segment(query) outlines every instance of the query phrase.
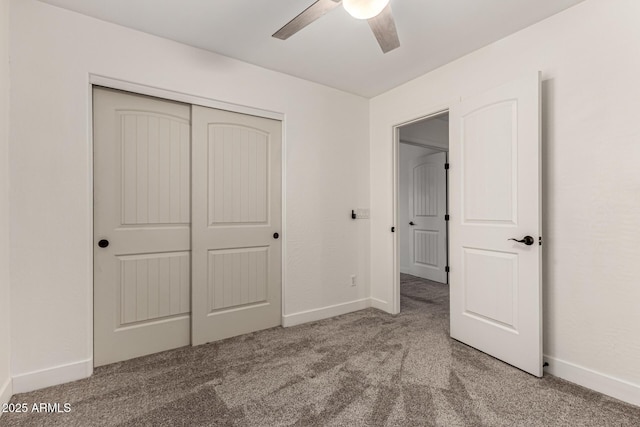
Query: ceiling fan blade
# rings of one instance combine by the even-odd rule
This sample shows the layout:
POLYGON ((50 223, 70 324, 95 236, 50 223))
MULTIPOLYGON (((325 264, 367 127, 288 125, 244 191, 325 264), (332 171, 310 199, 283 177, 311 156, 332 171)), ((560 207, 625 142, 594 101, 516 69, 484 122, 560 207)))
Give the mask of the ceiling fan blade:
POLYGON ((282 40, 285 40, 336 7, 340 5, 341 0, 317 0, 306 9, 271 36, 282 40))
POLYGON ((399 47, 400 43, 391 9, 390 2, 380 14, 367 20, 383 52, 386 53, 399 47))

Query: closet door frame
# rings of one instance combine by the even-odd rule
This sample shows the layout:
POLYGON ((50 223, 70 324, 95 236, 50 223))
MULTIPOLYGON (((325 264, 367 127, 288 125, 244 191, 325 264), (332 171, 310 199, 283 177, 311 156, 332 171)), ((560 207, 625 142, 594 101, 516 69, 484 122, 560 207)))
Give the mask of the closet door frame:
POLYGON ((282 237, 281 288, 281 323, 284 324, 283 312, 285 305, 286 279, 286 134, 286 117, 283 113, 230 103, 218 100, 150 86, 94 74, 89 74, 86 91, 87 109, 87 140, 89 145, 88 172, 88 182, 89 202, 87 207, 89 220, 88 225, 90 239, 86 241, 86 251, 92 278, 88 285, 89 289, 87 303, 90 308, 87 313, 87 320, 89 327, 89 339, 86 344, 90 355, 91 374, 93 370, 94 328, 94 282, 93 278, 94 264, 94 186, 93 125, 93 87, 98 86, 184 103, 277 120, 282 122, 282 144, 281 205, 282 209, 281 222, 282 237))

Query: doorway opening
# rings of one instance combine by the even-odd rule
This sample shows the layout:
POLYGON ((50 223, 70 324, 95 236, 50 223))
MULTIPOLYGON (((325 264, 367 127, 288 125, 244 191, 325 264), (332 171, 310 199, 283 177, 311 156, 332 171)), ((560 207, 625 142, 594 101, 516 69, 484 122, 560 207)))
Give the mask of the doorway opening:
MULTIPOLYGON (((397 177, 397 190, 396 195, 397 211, 398 241, 396 249, 399 268, 397 280, 397 300, 402 311, 403 287, 421 286, 425 289, 436 289, 448 286, 448 190, 447 175, 449 140, 449 113, 445 111, 397 127, 396 137, 397 149, 396 165, 397 177)), ((448 296, 444 302, 447 312, 449 303, 448 296)), ((442 291, 435 291, 440 296, 442 291)))

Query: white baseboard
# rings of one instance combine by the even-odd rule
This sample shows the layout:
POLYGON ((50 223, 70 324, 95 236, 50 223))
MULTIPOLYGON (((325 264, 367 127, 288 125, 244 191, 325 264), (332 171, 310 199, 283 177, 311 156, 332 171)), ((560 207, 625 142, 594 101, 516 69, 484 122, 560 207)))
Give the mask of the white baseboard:
POLYGON ((400 266, 400 273, 405 274, 411 274, 411 270, 410 267, 404 266, 400 266))
POLYGON ((13 376, 13 394, 27 392, 90 377, 93 371, 93 360, 89 359, 82 361, 76 362, 33 372, 13 376))
POLYGON ((390 313, 391 312, 390 308, 390 304, 385 301, 375 298, 371 297, 371 307, 390 313))
POLYGON ((325 319, 371 307, 371 303, 369 298, 362 299, 349 302, 301 312, 283 316, 283 327, 288 327, 319 320, 325 319))
MULTIPOLYGON (((4 404, 9 402, 13 394, 12 385, 12 378, 8 378, 4 384, 0 386, 0 405, 4 404)), ((2 415, 2 411, 0 411, 0 416, 2 415)))
POLYGON ((640 385, 631 383, 566 361, 545 355, 543 360, 550 365, 545 368, 545 372, 555 376, 607 395, 634 405, 640 406, 640 385))

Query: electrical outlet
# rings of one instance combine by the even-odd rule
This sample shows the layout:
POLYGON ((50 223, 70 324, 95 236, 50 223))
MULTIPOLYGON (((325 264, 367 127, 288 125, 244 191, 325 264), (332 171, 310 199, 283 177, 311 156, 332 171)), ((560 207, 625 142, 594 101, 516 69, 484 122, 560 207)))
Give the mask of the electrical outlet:
POLYGON ((354 287, 356 286, 356 275, 352 275, 350 276, 351 280, 351 286, 354 287))
POLYGON ((359 208, 355 210, 356 214, 356 218, 359 219, 369 219, 370 215, 370 210, 366 208, 359 208))

